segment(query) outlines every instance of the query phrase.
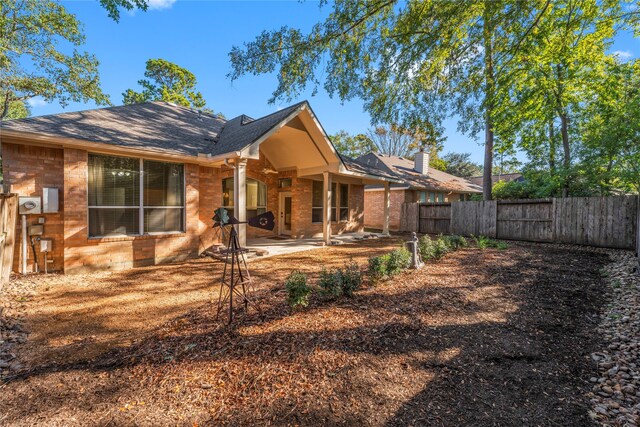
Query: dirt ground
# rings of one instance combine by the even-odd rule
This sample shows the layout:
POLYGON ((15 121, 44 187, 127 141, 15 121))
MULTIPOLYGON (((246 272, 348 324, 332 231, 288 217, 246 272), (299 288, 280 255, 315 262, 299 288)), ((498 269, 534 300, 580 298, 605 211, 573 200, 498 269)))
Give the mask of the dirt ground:
POLYGON ((439 426, 550 425, 589 426, 587 391, 595 365, 589 357, 599 338, 593 334, 606 294, 599 271, 609 260, 604 254, 549 245, 511 244, 506 251, 462 249, 417 271, 409 271, 390 281, 360 290, 354 298, 327 302, 315 296, 307 309, 292 312, 285 303, 284 278, 294 267, 316 275, 321 266, 339 266, 351 257, 364 267, 368 256, 384 253, 398 244, 393 238, 321 249, 255 261, 250 265, 265 318, 262 322, 254 312, 240 315, 232 328, 214 319, 212 301, 221 264, 208 259, 99 275, 37 277, 37 293, 25 305, 25 328, 31 333, 26 343, 18 346, 17 357, 23 367, 0 384, 0 425, 150 425, 428 425, 439 426))

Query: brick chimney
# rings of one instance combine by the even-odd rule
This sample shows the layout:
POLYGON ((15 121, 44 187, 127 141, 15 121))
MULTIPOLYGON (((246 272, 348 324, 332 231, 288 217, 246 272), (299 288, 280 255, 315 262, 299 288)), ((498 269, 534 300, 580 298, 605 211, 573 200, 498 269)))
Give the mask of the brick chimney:
POLYGON ((423 148, 421 148, 420 151, 415 154, 414 161, 414 170, 423 175, 427 175, 429 167, 429 153, 425 153, 423 148))

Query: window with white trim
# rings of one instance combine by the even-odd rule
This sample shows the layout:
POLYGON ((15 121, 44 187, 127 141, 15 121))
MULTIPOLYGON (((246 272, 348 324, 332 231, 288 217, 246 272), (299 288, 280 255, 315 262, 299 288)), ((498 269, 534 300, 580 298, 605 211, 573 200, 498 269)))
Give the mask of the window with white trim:
MULTIPOLYGON (((333 182, 331 186, 331 222, 344 221, 349 221, 349 184, 339 183, 333 182), (338 220, 338 214, 340 215, 338 220)), ((312 223, 322 223, 323 217, 324 195, 324 184, 320 181, 313 181, 312 188, 312 223)))
POLYGON ((127 235, 138 235, 149 233, 183 232, 185 210, 184 165, 123 157, 89 154, 88 161, 88 185, 89 237, 97 237, 127 235))
MULTIPOLYGON (((267 185, 260 181, 250 178, 246 178, 246 217, 249 219, 266 212, 267 208, 267 185)), ((222 180, 223 205, 232 216, 234 212, 234 178, 230 177, 222 180)))

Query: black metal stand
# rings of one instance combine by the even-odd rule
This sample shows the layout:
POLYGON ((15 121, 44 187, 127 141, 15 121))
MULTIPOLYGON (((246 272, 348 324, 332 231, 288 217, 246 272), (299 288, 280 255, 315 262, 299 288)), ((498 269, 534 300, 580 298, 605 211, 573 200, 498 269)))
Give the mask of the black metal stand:
POLYGON ((238 236, 235 225, 231 225, 227 249, 222 252, 226 254, 225 263, 221 280, 219 298, 217 307, 216 320, 219 317, 221 310, 225 307, 228 301, 229 307, 229 316, 228 323, 231 324, 233 320, 233 302, 234 294, 238 297, 240 302, 244 304, 245 310, 248 310, 249 305, 255 308, 261 317, 262 315, 259 305, 251 300, 249 294, 254 291, 251 277, 249 273, 245 257, 247 249, 240 247, 238 236))

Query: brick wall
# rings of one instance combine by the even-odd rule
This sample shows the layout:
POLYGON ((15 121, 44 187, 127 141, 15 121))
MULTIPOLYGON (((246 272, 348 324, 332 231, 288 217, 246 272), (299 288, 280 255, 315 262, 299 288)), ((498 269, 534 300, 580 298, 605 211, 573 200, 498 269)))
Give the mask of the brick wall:
MULTIPOLYGON (((298 238, 305 238, 322 235, 322 223, 312 223, 312 193, 313 181, 309 179, 295 178, 292 190, 292 236, 298 238)), ((349 184, 349 221, 344 221, 332 222, 332 234, 340 234, 348 232, 359 232, 364 230, 364 185, 349 184)), ((340 177, 333 177, 333 182, 340 182, 340 177)))
MULTIPOLYGON (((65 194, 66 202, 64 213, 65 233, 65 273, 71 273, 99 269, 123 269, 185 259, 196 256, 201 246, 199 233, 204 231, 204 218, 207 214, 205 208, 200 216, 200 178, 212 179, 215 175, 214 171, 208 174, 197 165, 185 163, 186 201, 186 232, 167 235, 153 235, 95 238, 89 238, 87 218, 87 172, 88 152, 80 150, 64 149, 65 194)), ((207 197, 213 197, 210 192, 207 197)))
MULTIPOLYGON (((47 187, 59 188, 59 212, 27 216, 27 225, 36 224, 39 217, 45 218, 43 238, 48 238, 53 240, 52 252, 47 256, 54 261, 48 264, 49 271, 63 270, 63 258, 64 254, 63 239, 63 212, 65 201, 62 193, 63 183, 63 149, 48 148, 18 144, 2 143, 2 151, 3 177, 5 188, 8 192, 16 193, 21 196, 42 196, 42 188, 47 187)), ((21 260, 22 233, 21 221, 19 217, 16 233, 16 240, 13 270, 18 271, 21 260)), ((27 260, 28 271, 34 271, 34 253, 29 245, 27 260)), ((40 245, 34 239, 36 252, 41 270, 44 271, 44 256, 40 252, 40 245)))
MULTIPOLYGON (((63 270, 70 273, 101 269, 122 269, 188 258, 196 255, 217 242, 219 235, 212 227, 213 211, 222 204, 222 179, 234 175, 231 168, 210 168, 185 163, 186 201, 186 232, 169 235, 109 237, 105 238, 88 238, 88 196, 87 192, 88 164, 88 152, 84 150, 49 148, 18 144, 2 143, 2 153, 6 190, 29 196, 42 196, 42 187, 59 188, 59 212, 29 217, 29 222, 35 223, 40 216, 45 218, 45 237, 53 239, 53 246, 51 270, 63 270)), ((311 204, 312 180, 297 178, 295 171, 285 171, 278 173, 265 173, 274 168, 263 155, 260 160, 249 160, 247 167, 247 177, 267 183, 267 210, 272 210, 278 222, 280 192, 287 191, 292 193, 292 237, 301 238, 322 235, 322 223, 311 224, 311 204), (279 178, 292 178, 292 187, 278 189, 279 178)), ((350 221, 332 222, 332 229, 334 234, 364 230, 364 186, 351 184, 349 199, 350 221)), ((278 232, 277 223, 275 230, 271 232, 248 227, 248 237, 272 235, 278 232)), ((21 245, 17 245, 14 269, 18 268, 21 245)), ((30 249, 28 260, 31 269, 33 264, 33 255, 30 249)), ((341 178, 335 177, 337 183, 341 178)))

